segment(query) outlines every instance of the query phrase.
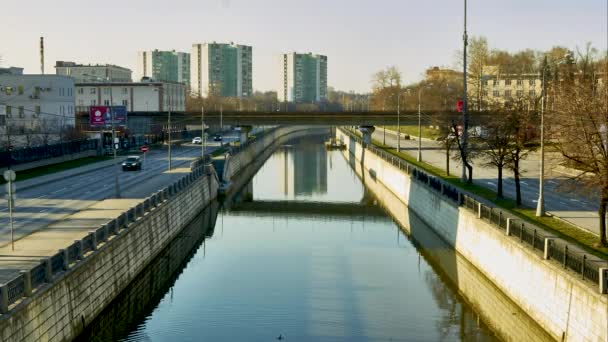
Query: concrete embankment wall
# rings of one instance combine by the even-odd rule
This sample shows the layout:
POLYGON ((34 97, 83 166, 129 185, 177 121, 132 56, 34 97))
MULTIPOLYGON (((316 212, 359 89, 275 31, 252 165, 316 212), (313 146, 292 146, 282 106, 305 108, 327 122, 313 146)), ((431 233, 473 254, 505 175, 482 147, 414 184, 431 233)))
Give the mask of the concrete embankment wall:
POLYGON ((73 339, 109 305, 165 247, 191 221, 216 197, 218 188, 217 176, 212 168, 194 164, 194 171, 162 191, 100 228, 93 235, 101 239, 78 241, 67 249, 62 260, 61 253, 47 260, 47 281, 37 286, 32 294, 11 305, 8 312, 0 316, 0 341, 65 341, 73 339), (55 272, 55 259, 66 266, 55 272), (73 250, 77 251, 78 259, 72 260, 73 250), (85 246, 94 246, 91 251, 85 246))
MULTIPOLYGON (((556 341, 600 341, 604 342, 608 340, 608 295, 598 293, 598 286, 581 280, 580 276, 564 269, 556 262, 544 260, 542 255, 512 238, 486 221, 479 219, 475 213, 466 209, 412 176, 381 157, 364 149, 359 142, 347 134, 338 130, 335 136, 347 144, 349 161, 355 168, 357 163, 362 163, 366 182, 380 182, 388 189, 444 241, 461 255, 493 284, 524 311, 556 341)), ((396 213, 395 216, 407 221, 406 227, 415 227, 415 223, 407 215, 396 213)))

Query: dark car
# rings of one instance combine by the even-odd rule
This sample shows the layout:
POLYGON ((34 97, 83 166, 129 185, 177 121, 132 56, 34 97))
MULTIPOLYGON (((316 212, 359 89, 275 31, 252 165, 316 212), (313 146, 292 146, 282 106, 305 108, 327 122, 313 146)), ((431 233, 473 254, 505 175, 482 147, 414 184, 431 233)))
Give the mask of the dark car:
POLYGON ((123 171, 134 170, 141 170, 142 166, 140 157, 138 156, 130 156, 122 163, 122 167, 123 171))
POLYGON ((214 141, 222 141, 223 137, 222 139, 222 135, 218 134, 216 134, 213 138, 214 141))

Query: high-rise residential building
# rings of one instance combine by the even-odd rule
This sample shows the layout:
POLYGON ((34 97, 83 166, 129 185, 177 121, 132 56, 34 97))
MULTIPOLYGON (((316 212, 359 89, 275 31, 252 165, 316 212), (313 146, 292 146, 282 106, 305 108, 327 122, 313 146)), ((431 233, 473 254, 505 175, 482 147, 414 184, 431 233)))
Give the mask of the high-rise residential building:
POLYGON ((153 50, 151 51, 142 51, 138 52, 137 68, 136 72, 139 78, 147 77, 158 81, 177 82, 189 85, 190 81, 190 57, 188 53, 172 51, 165 51, 153 50))
POLYGON ((279 101, 285 102, 302 103, 315 103, 323 101, 327 99, 327 57, 322 55, 313 55, 312 53, 300 54, 295 52, 280 55, 280 84, 277 94, 279 101))
POLYGON ((191 75, 191 90, 194 95, 206 97, 212 95, 226 97, 247 97, 251 95, 253 91, 252 82, 252 47, 243 45, 218 43, 194 44, 192 50, 190 57, 191 75))
POLYGON ((73 62, 61 61, 57 61, 55 67, 57 75, 72 77, 75 82, 132 82, 132 72, 130 69, 114 65, 108 64, 100 65, 102 64, 78 64, 73 62))

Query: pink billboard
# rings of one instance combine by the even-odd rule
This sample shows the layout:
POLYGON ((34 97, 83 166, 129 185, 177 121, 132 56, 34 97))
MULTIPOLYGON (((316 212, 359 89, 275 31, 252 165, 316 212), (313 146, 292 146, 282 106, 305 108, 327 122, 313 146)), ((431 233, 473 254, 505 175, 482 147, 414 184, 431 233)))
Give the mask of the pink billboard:
POLYGON ((90 116, 90 126, 106 126, 112 124, 112 113, 114 117, 114 125, 125 125, 127 116, 126 110, 126 106, 90 106, 89 112, 90 116))

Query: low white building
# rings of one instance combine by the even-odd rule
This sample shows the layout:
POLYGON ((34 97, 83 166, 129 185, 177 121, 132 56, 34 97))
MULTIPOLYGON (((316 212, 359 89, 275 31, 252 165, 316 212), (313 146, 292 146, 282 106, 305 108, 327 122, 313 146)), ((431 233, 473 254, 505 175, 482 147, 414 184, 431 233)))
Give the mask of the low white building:
POLYGON ((185 112, 186 86, 183 84, 175 82, 158 82, 153 80, 145 79, 140 82, 80 83, 76 83, 76 104, 78 113, 88 113, 89 106, 125 106, 130 113, 154 113, 171 111, 176 112, 185 112))
POLYGON ((24 75, 18 72, 0 74, 0 138, 0 147, 4 148, 9 144, 16 147, 32 146, 56 142, 60 139, 60 131, 74 125, 75 119, 75 104, 74 81, 71 77, 52 75, 24 75))

